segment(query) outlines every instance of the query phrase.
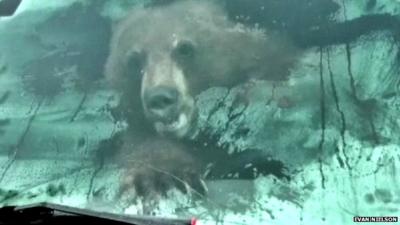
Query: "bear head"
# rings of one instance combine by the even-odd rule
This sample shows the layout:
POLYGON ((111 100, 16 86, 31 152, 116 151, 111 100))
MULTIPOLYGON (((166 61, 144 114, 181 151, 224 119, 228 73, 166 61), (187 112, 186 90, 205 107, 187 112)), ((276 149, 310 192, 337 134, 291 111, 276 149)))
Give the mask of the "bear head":
POLYGON ((140 107, 146 119, 151 122, 158 133, 181 138, 185 136, 193 130, 196 119, 197 111, 195 103, 195 96, 208 88, 215 86, 231 86, 239 84, 251 78, 284 79, 296 56, 296 52, 281 35, 269 34, 264 30, 257 27, 248 27, 232 22, 228 17, 222 6, 210 1, 187 0, 156 7, 138 7, 134 9, 115 27, 110 47, 110 52, 105 69, 106 78, 126 96, 136 110, 140 107))

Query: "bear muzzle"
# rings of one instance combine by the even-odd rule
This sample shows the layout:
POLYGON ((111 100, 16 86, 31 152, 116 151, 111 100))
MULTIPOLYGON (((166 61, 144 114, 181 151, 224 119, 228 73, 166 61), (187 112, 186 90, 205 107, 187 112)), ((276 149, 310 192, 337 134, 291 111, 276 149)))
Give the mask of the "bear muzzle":
POLYGON ((175 87, 159 86, 148 89, 144 92, 143 103, 146 115, 149 120, 154 123, 156 130, 161 134, 170 135, 181 138, 187 134, 191 130, 195 116, 194 101, 191 97, 185 96, 179 92, 175 87))

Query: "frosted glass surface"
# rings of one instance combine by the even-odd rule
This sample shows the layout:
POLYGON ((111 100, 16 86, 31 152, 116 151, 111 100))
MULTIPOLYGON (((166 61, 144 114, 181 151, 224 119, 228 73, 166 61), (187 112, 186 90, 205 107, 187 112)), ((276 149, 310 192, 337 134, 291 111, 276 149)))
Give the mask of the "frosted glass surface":
POLYGON ((400 2, 392 0, 373 1, 345 0, 308 0, 289 1, 257 0, 244 3, 244 0, 217 1, 218 10, 205 12, 206 18, 196 18, 202 6, 193 14, 182 14, 169 8, 171 4, 184 4, 189 1, 63 1, 57 4, 52 1, 24 0, 14 17, 0 17, 0 205, 21 205, 39 202, 48 202, 121 214, 152 215, 173 218, 198 218, 201 224, 353 224, 353 216, 398 216, 400 208, 400 176, 399 19, 400 2), (162 134, 159 127, 173 124, 170 118, 147 116, 143 94, 148 86, 157 81, 176 88, 182 99, 190 92, 196 112, 195 126, 190 128, 190 135, 162 134), (105 77, 106 69, 115 46, 120 46, 122 54, 116 57, 111 74, 119 72, 136 49, 144 49, 138 57, 147 59, 136 72, 142 77, 133 77, 133 69, 127 72, 130 77, 121 79, 123 90, 114 87, 105 77), (110 42, 118 32, 115 27, 125 16, 131 14, 134 33, 113 46, 110 42), (170 67, 157 66, 166 56, 170 67), (292 65, 280 64, 282 58, 295 61, 292 65), (156 11, 154 19, 148 19, 153 6, 156 11), (180 75, 185 82, 171 82, 180 75), (142 7, 146 9, 129 11, 142 7), (254 60, 248 60, 254 53, 254 60))

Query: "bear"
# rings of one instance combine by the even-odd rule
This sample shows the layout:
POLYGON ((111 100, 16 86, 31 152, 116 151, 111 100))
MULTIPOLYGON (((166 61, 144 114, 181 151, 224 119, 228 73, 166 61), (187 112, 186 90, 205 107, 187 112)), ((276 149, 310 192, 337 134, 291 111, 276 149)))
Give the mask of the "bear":
MULTIPOLYGON (((133 195, 148 196, 163 193, 175 186, 184 192, 192 191, 201 194, 208 192, 204 181, 208 162, 231 160, 224 150, 220 150, 215 146, 205 146, 191 139, 195 132, 198 113, 195 102, 195 97, 209 88, 217 86, 231 87, 249 81, 260 79, 275 81, 282 81, 288 78, 290 70, 301 53, 284 35, 256 27, 250 27, 230 20, 223 6, 212 0, 188 0, 170 2, 157 6, 137 6, 116 24, 113 30, 109 54, 105 65, 104 72, 107 83, 120 94, 120 102, 113 115, 127 121, 128 127, 121 136, 121 143, 116 159, 127 169, 121 181, 121 193, 133 191, 133 195)), ((225 164, 232 165, 231 161, 225 164)))

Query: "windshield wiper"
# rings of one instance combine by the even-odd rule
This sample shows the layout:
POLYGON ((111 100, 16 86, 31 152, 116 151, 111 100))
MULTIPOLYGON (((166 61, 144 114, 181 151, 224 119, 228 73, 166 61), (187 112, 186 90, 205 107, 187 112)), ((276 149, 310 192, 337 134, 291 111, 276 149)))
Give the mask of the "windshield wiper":
POLYGON ((56 225, 63 224, 74 224, 77 222, 82 222, 86 224, 91 224, 124 225, 196 225, 196 219, 174 219, 145 216, 135 216, 114 214, 110 213, 72 207, 48 203, 40 203, 24 206, 7 206, 0 209, 0 225, 28 224, 43 225, 52 224, 56 225))

